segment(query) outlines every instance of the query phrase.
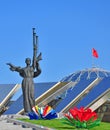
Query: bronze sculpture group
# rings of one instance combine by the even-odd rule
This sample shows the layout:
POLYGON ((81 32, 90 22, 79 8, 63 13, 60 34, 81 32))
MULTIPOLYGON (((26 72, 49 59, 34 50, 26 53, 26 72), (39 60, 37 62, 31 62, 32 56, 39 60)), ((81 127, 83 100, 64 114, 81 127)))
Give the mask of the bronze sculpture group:
POLYGON ((14 71, 18 72, 21 77, 23 77, 22 83, 22 87, 23 99, 24 112, 27 113, 32 111, 32 107, 35 106, 34 91, 34 85, 33 78, 38 77, 36 76, 40 75, 41 71, 39 64, 39 62, 42 58, 41 57, 41 52, 37 57, 38 43, 38 36, 36 36, 35 29, 34 27, 33 30, 33 55, 32 66, 31 64, 31 60, 32 59, 28 58, 25 59, 26 67, 24 67, 14 66, 13 64, 9 63, 6 64, 10 66, 10 70, 13 71, 14 71))

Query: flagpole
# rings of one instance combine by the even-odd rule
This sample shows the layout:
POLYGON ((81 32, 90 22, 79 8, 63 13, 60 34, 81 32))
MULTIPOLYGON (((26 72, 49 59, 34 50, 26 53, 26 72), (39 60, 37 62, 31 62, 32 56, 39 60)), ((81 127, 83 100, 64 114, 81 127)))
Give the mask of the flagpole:
POLYGON ((93 48, 92 50, 92 69, 94 66, 94 59, 93 52, 93 48))
POLYGON ((94 57, 92 55, 92 68, 94 68, 94 57))

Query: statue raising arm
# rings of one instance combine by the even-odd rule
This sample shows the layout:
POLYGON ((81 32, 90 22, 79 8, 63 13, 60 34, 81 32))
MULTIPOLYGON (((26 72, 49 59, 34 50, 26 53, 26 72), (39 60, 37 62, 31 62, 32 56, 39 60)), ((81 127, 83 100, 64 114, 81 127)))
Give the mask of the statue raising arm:
POLYGON ((17 66, 19 67, 12 65, 14 64, 8 63, 6 64, 10 66, 10 70, 13 71, 15 71, 20 72, 21 68, 22 67, 17 66))

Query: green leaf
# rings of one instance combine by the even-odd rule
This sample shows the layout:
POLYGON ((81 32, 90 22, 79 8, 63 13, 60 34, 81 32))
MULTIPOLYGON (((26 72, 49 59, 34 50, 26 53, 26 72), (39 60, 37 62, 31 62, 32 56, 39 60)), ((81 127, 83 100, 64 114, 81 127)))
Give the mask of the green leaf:
POLYGON ((95 126, 99 126, 101 122, 100 119, 98 119, 93 122, 87 125, 87 129, 88 127, 89 129, 95 127, 95 126))

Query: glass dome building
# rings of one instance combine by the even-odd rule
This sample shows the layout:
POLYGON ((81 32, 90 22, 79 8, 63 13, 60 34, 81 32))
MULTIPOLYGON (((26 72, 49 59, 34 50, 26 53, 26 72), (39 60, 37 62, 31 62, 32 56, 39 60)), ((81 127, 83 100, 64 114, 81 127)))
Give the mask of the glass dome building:
MULTIPOLYGON (((72 85, 68 87, 68 88, 61 96, 62 100, 56 108, 56 111, 61 112, 68 112, 69 109, 73 107, 79 107, 77 108, 83 107, 88 108, 88 107, 95 111, 102 111, 102 112, 104 116, 105 111, 110 110, 110 106, 108 102, 110 101, 110 71, 107 71, 103 69, 94 67, 93 68, 81 70, 68 75, 69 76, 65 76, 62 80, 61 78, 61 82, 67 82, 72 83, 72 85)), ((109 115, 106 116, 110 116, 110 113, 109 115)))
POLYGON ((87 79, 98 78, 102 78, 110 76, 110 71, 107 71, 103 69, 94 67, 92 68, 86 69, 79 71, 73 73, 68 75, 69 76, 65 76, 61 81, 62 82, 71 81, 75 82, 74 81, 82 79, 87 79))

